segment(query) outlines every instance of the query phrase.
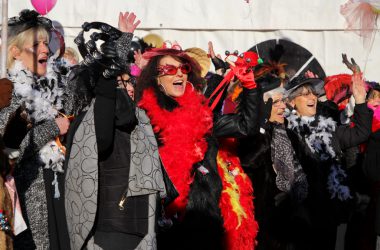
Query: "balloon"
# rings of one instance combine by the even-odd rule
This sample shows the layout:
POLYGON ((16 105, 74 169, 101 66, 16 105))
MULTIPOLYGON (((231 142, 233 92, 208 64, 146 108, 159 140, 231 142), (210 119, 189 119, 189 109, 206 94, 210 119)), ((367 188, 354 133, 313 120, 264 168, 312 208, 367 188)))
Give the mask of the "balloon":
POLYGON ((150 33, 143 37, 144 42, 151 46, 155 48, 161 48, 163 46, 164 42, 163 38, 162 37, 158 35, 153 33, 150 33))
POLYGON ((58 0, 31 0, 31 2, 33 6, 38 13, 42 15, 45 15, 52 10, 55 5, 57 1, 58 0))

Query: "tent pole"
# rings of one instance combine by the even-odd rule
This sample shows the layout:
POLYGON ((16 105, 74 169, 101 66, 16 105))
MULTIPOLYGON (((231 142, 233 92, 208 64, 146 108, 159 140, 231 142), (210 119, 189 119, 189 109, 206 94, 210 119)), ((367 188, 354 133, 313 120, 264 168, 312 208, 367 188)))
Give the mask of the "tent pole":
POLYGON ((2 21, 1 40, 1 78, 7 77, 6 76, 6 71, 7 51, 7 43, 8 23, 8 0, 2 0, 2 21))

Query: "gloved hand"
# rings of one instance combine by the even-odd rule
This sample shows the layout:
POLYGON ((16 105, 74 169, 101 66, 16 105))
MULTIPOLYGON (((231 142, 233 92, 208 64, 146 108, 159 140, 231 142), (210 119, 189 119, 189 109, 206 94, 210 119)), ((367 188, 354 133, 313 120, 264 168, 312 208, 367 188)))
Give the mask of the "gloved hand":
POLYGON ((215 72, 216 71, 220 69, 222 69, 223 73, 225 73, 228 68, 228 65, 221 59, 215 56, 216 57, 212 57, 211 60, 215 68, 215 72))
POLYGON ((10 80, 6 78, 2 78, 1 80, 0 78, 0 109, 6 107, 10 105, 12 97, 13 85, 13 84, 10 80))
POLYGON ((100 48, 102 53, 104 57, 104 59, 102 62, 104 69, 103 76, 106 78, 112 78, 116 77, 120 75, 124 72, 126 68, 126 64, 118 57, 118 54, 116 50, 116 43, 113 41, 109 41, 103 43, 100 48))
POLYGON ((241 65, 234 66, 230 65, 230 67, 232 70, 234 74, 240 81, 243 87, 249 89, 253 89, 257 86, 255 81, 253 72, 252 70, 248 70, 246 66, 239 66, 241 65))
POLYGON ((262 103, 262 104, 260 107, 260 133, 264 134, 265 132, 265 130, 267 130, 269 126, 269 120, 271 115, 273 100, 272 98, 269 98, 266 103, 262 103))

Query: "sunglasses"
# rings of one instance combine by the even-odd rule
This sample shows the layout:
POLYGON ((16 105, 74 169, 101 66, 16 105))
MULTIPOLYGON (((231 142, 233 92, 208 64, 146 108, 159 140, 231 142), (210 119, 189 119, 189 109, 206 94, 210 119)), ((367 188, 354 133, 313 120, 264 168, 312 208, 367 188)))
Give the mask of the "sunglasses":
POLYGON ((191 65, 187 63, 184 64, 182 64, 177 67, 173 65, 164 65, 157 67, 157 69, 159 73, 160 76, 167 75, 176 75, 179 68, 183 74, 188 74, 191 70, 191 65))

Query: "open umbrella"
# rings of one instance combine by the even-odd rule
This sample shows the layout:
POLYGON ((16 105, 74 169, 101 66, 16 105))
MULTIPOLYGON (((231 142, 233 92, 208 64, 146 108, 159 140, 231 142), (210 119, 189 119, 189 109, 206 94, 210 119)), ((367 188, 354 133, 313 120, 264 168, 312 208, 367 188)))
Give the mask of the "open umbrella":
POLYGON ((289 80, 299 75, 304 73, 309 70, 323 79, 326 75, 322 67, 316 58, 306 49, 300 45, 290 41, 282 39, 270 39, 272 40, 267 40, 253 46, 248 50, 255 52, 263 59, 264 63, 270 62, 274 62, 284 64, 286 65, 284 67, 286 75, 289 80))

